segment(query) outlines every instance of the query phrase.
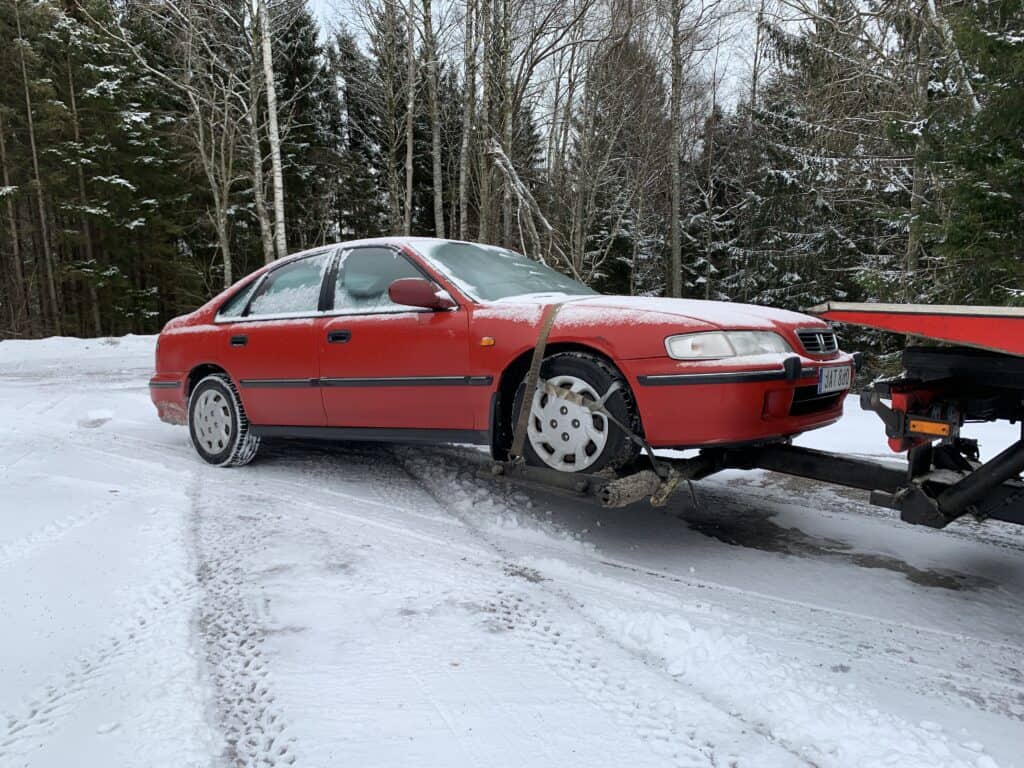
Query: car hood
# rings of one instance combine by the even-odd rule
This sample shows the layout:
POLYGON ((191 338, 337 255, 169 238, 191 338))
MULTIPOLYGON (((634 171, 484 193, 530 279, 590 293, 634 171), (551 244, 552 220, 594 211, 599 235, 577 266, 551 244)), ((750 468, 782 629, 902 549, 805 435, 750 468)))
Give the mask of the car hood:
POLYGON ((823 321, 814 317, 791 311, 753 305, 716 301, 651 297, 613 296, 599 296, 571 301, 573 306, 627 313, 648 312, 679 317, 723 329, 753 329, 776 330, 780 328, 809 327, 825 327, 823 321))

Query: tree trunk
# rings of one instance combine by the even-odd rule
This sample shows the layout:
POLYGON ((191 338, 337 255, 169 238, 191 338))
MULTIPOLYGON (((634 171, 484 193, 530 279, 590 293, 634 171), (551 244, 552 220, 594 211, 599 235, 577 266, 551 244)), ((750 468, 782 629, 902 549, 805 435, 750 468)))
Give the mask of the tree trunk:
POLYGON ((441 138, 441 122, 439 98, 439 66, 432 20, 432 0, 423 0, 423 26, 425 55, 428 68, 427 72, 428 106, 430 112, 432 153, 433 200, 435 227, 435 233, 438 238, 445 238, 445 232, 442 155, 441 138))
MULTIPOLYGON (((12 254, 12 277, 13 283, 10 297, 14 311, 12 318, 12 330, 17 332, 20 326, 20 319, 23 313, 30 317, 30 311, 25 294, 25 286, 16 213, 12 194, 5 196, 5 204, 11 238, 12 254)), ((11 188, 11 182, 7 160, 2 111, 0 111, 0 168, 2 168, 2 179, 4 187, 11 188)))
POLYGON ((416 77, 415 32, 415 9, 414 0, 409 0, 408 13, 407 58, 408 56, 406 106, 406 148, 405 171, 406 181, 405 185, 404 232, 406 236, 411 235, 414 170, 413 166, 414 154, 414 120, 416 77))
POLYGON ((254 204, 260 229, 262 249, 265 263, 269 264, 275 260, 275 246, 273 232, 273 228, 266 205, 264 185, 262 149, 260 145, 259 134, 255 116, 251 116, 249 120, 250 124, 250 133, 252 173, 252 180, 254 195, 254 204))
MULTIPOLYGON (((99 266, 94 249, 92 229, 85 212, 88 204, 88 199, 86 193, 85 176, 82 164, 78 163, 76 167, 77 182, 80 202, 83 209, 80 214, 80 225, 84 242, 85 257, 91 268, 98 270, 99 266)), ((69 102, 72 120, 73 134, 77 146, 81 146, 81 134, 71 57, 70 53, 66 56, 68 72, 69 102)), ((94 334, 102 337, 102 324, 98 294, 95 280, 90 279, 86 281, 94 334)))
POLYGON ((468 193, 470 154, 472 146, 472 133, 474 125, 475 89, 476 50, 474 16, 476 9, 475 0, 466 0, 465 12, 464 69, 464 93, 462 131, 459 162, 458 198, 459 214, 459 237, 464 240, 469 239, 468 218, 468 193))
MULTIPOLYGON (((501 110, 500 117, 501 139, 506 156, 511 164, 513 153, 513 117, 514 108, 512 90, 512 54, 511 5, 510 0, 501 0, 501 41, 500 54, 501 110)), ((506 177, 503 186, 502 217, 502 245, 512 248, 512 204, 513 192, 509 181, 506 177)))
MULTIPOLYGON (((904 298, 908 301, 915 301, 914 279, 918 266, 918 260, 921 247, 921 220, 925 191, 925 176, 926 172, 924 160, 925 145, 922 131, 915 142, 913 164, 913 176, 909 206, 908 232, 905 255, 904 298)), ((928 85, 930 74, 927 64, 929 60, 924 29, 919 29, 918 56, 916 79, 914 94, 914 105, 915 117, 919 120, 924 120, 928 99, 928 85)))
POLYGON ((53 256, 49 236, 49 231, 37 150, 27 67, 23 47, 28 42, 23 40, 20 19, 20 0, 15 0, 14 5, 20 64, 27 113, 27 122, 39 217, 41 246, 43 250, 47 284, 47 296, 49 300, 52 317, 53 330, 59 336, 62 332, 61 309, 58 301, 53 256))
POLYGON ((222 254, 223 262, 223 268, 224 286, 229 287, 233 282, 233 263, 230 242, 229 226, 226 211, 218 206, 214 215, 214 222, 218 240, 218 244, 222 254))
POLYGON ((681 183, 680 157, 681 153, 681 130, 682 56, 681 46, 682 42, 681 20, 682 14, 682 0, 672 0, 671 11, 672 32, 671 37, 671 63, 670 126, 671 133, 670 152, 671 198, 670 225, 670 255, 669 296, 680 297, 682 293, 682 275, 680 229, 681 183))
POLYGON ((258 0, 259 25, 262 47, 263 74, 267 100, 268 122, 268 136, 271 153, 272 177, 274 208, 275 238, 277 257, 281 258, 288 254, 285 219, 285 199, 278 118, 278 108, 273 64, 270 21, 267 9, 267 0, 258 0))
POLYGON ((479 184, 479 240, 486 243, 490 241, 491 173, 490 159, 486 149, 487 142, 491 139, 490 108, 492 81, 492 0, 480 0, 479 8, 481 23, 481 99, 478 111, 478 121, 480 128, 479 184))
POLYGON ((248 116, 251 151, 252 179, 254 194, 254 204, 260 229, 262 247, 265 264, 275 261, 275 248, 272 223, 266 206, 263 167, 263 158, 258 125, 259 112, 260 72, 254 60, 250 73, 251 79, 250 98, 252 99, 248 116))

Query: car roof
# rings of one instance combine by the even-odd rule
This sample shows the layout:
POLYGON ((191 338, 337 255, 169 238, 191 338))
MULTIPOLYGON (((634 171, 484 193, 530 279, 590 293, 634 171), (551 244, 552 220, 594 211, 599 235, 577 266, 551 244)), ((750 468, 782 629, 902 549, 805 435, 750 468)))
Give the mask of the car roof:
POLYGON ((448 238, 438 238, 422 236, 414 236, 395 235, 378 237, 357 239, 324 244, 288 255, 286 259, 293 259, 334 248, 343 247, 360 247, 376 245, 401 246, 412 246, 415 250, 417 245, 435 243, 455 243, 476 244, 471 242, 448 238))

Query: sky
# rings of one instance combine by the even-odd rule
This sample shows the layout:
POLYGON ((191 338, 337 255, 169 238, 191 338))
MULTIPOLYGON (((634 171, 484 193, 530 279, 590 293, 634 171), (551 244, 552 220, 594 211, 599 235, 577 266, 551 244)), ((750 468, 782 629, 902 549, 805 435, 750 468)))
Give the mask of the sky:
MULTIPOLYGON (((722 69, 720 76, 722 80, 718 97, 721 103, 726 106, 733 106, 746 86, 746 73, 748 69, 749 47, 751 40, 749 25, 744 17, 736 17, 725 32, 719 64, 722 69)), ((356 26, 357 18, 353 10, 364 0, 306 0, 319 21, 324 36, 340 22, 351 18, 350 27, 356 26)))
POLYGON ((313 10, 321 24, 322 27, 328 27, 334 24, 343 13, 343 4, 342 0, 308 0, 310 6, 313 10))

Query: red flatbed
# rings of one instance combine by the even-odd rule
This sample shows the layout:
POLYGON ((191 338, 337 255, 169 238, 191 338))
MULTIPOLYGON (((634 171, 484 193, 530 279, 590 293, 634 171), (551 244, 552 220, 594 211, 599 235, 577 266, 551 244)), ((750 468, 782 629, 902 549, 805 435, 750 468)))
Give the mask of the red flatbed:
POLYGON ((808 312, 828 320, 916 336, 1014 355, 1024 356, 1024 307, 964 306, 936 306, 930 305, 829 302, 810 308, 808 312))

